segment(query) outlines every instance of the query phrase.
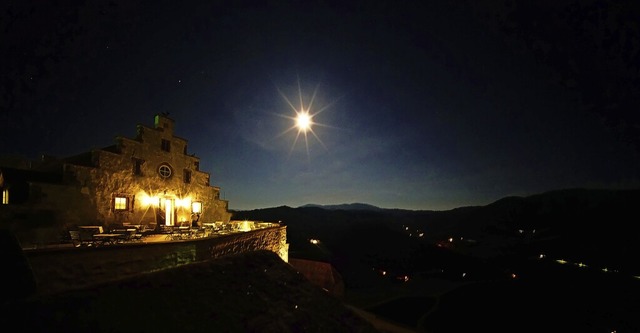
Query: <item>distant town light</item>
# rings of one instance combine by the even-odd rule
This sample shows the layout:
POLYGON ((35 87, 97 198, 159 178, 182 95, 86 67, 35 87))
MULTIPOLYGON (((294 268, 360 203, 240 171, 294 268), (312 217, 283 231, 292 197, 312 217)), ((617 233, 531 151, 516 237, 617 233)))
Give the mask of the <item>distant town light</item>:
POLYGON ((310 243, 316 245, 320 243, 321 242, 317 239, 310 239, 310 243))
POLYGON ((396 279, 403 282, 408 282, 409 280, 409 276, 407 275, 403 275, 401 276, 397 276, 396 279))

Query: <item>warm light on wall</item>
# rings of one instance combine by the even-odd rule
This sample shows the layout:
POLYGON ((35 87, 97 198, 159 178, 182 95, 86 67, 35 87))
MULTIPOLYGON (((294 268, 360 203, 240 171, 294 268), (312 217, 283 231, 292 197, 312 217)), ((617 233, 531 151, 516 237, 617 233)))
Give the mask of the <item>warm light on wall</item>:
POLYGON ((238 223, 237 228, 238 231, 242 231, 244 232, 249 231, 255 228, 254 223, 253 221, 249 221, 245 220, 243 221, 238 223))
MULTIPOLYGON (((174 198, 174 203, 175 207, 185 207, 185 200, 181 198, 174 198)), ((187 207, 189 207, 188 205, 187 207)))
POLYGON ((196 214, 198 214, 202 213, 202 202, 196 201, 195 201, 191 203, 192 208, 192 212, 196 214))
POLYGON ((150 196, 146 194, 140 194, 138 196, 141 198, 141 202, 144 207, 152 206, 159 207, 160 205, 160 198, 156 196, 150 196))

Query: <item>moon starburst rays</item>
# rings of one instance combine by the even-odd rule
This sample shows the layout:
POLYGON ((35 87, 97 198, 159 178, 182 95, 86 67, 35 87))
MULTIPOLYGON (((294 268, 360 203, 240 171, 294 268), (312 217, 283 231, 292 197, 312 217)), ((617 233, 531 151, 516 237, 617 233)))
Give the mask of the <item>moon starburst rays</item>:
POLYGON ((299 81, 298 84, 298 93, 299 105, 297 108, 290 99, 279 89, 277 90, 289 106, 293 112, 293 116, 278 114, 280 116, 289 119, 294 123, 291 126, 277 136, 282 136, 290 132, 297 131, 292 145, 289 151, 289 156, 291 155, 297 144, 299 139, 304 138, 305 150, 309 159, 310 157, 310 148, 309 141, 310 137, 309 132, 325 150, 328 150, 324 143, 313 129, 314 126, 324 127, 328 127, 330 126, 315 122, 314 119, 318 114, 326 110, 330 105, 325 106, 314 112, 311 111, 317 94, 319 85, 315 87, 314 91, 308 105, 305 106, 302 90, 299 81))

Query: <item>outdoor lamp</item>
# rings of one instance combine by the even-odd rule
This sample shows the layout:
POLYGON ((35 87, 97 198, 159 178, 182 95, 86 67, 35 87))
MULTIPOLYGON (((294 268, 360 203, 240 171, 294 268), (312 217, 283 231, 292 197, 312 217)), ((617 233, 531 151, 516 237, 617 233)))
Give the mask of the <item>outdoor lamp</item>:
POLYGON ((193 203, 192 201, 192 213, 199 214, 202 212, 202 202, 198 201, 194 201, 193 203))

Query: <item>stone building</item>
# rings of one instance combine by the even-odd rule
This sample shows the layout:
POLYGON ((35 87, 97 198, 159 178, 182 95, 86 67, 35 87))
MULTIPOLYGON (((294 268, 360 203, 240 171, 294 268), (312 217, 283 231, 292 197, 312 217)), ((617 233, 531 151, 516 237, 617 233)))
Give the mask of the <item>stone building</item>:
POLYGON ((220 188, 211 185, 210 174, 200 170, 200 158, 188 152, 186 139, 174 135, 174 120, 163 114, 155 115, 154 127, 137 125, 137 135, 133 138, 117 136, 114 145, 63 158, 44 158, 40 161, 22 165, 0 166, 0 189, 2 196, 0 207, 0 227, 11 229, 24 242, 39 242, 54 241, 70 227, 81 225, 100 225, 108 228, 112 225, 132 224, 147 229, 158 229, 164 225, 190 224, 194 219, 198 223, 229 222, 231 215, 228 210, 228 201, 220 199, 220 188))

